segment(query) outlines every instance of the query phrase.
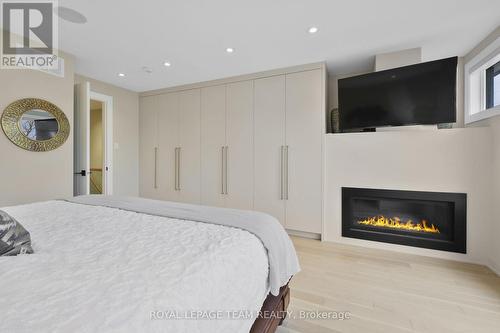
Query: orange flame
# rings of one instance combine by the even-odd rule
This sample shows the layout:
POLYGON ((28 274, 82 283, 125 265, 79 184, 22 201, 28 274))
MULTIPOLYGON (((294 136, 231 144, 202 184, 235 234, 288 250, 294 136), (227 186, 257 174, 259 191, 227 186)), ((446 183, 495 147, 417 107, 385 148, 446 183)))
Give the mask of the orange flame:
POLYGON ((380 216, 364 218, 366 219, 357 222, 360 224, 376 227, 396 229, 411 231, 431 233, 440 233, 438 228, 432 224, 429 226, 427 221, 423 220, 419 223, 415 223, 411 220, 407 220, 406 222, 402 222, 399 217, 388 218, 384 216, 380 215, 380 216))

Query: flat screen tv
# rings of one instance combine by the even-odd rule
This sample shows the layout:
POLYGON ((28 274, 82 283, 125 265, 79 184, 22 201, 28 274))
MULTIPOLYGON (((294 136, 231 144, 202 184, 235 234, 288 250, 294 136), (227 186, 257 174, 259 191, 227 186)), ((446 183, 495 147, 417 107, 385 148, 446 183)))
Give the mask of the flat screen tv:
POLYGON ((457 57, 428 62, 342 79, 338 80, 339 116, 340 131, 359 130, 379 127, 424 124, 431 124, 452 123, 456 121, 456 91, 457 57))
POLYGON ((42 119, 40 120, 35 120, 36 140, 48 140, 54 137, 57 133, 59 129, 58 123, 56 119, 42 119))

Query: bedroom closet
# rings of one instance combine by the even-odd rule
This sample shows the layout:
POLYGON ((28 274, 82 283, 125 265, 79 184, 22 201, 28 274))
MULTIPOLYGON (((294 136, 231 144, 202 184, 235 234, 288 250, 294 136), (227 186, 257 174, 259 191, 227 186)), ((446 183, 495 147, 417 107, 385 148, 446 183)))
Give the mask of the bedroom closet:
POLYGON ((149 198, 266 212, 276 217, 287 230, 317 236, 321 234, 323 210, 323 135, 325 128, 326 71, 323 64, 314 64, 292 68, 199 84, 142 93, 140 100, 140 195, 149 198))
POLYGON ((176 93, 157 95, 140 98, 140 195, 144 197, 172 201, 192 203, 200 203, 200 183, 201 179, 200 150, 200 89, 193 89, 176 93))

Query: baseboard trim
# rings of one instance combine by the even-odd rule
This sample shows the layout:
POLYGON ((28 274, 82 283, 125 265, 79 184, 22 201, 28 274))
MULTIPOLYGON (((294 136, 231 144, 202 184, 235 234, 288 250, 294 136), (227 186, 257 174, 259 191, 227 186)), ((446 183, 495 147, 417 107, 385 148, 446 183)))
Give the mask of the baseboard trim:
POLYGON ((317 240, 321 240, 321 234, 307 232, 299 231, 288 229, 286 229, 286 230, 289 235, 305 238, 313 239, 317 240))
POLYGON ((486 265, 489 269, 493 271, 496 275, 500 276, 500 266, 498 266, 495 262, 490 259, 489 259, 486 265))

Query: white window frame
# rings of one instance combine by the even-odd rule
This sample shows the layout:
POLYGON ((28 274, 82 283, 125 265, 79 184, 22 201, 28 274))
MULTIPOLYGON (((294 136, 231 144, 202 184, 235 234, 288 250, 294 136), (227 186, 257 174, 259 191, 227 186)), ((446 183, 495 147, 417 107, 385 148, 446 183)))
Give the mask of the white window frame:
POLYGON ((472 59, 466 63, 464 67, 465 81, 465 94, 464 99, 465 105, 464 110, 465 114, 464 116, 465 124, 469 124, 478 121, 500 115, 500 106, 496 106, 491 108, 486 109, 486 69, 500 61, 500 36, 472 59))

